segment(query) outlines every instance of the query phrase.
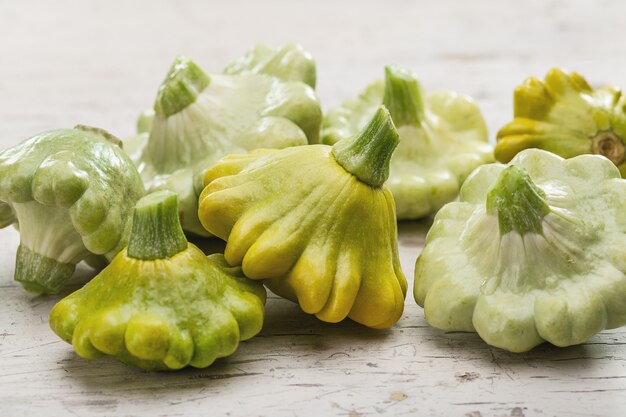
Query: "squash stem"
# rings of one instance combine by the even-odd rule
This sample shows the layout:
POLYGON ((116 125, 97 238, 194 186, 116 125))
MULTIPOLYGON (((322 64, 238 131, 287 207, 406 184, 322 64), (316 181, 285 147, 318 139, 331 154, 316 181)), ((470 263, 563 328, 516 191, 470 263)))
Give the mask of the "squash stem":
POLYGON ((622 164, 626 159, 626 146, 620 137, 612 131, 599 131, 592 139, 592 151, 596 154, 604 156, 610 160, 616 165, 622 164))
POLYGON ((35 252, 24 245, 20 244, 17 251, 14 278, 19 283, 28 291, 36 295, 47 294, 55 294, 59 292, 67 280, 73 275, 76 265, 73 263, 63 263, 35 252))
POLYGON ((543 230, 542 225, 543 218, 551 211, 546 201, 546 195, 540 188, 535 185, 526 171, 516 166, 509 166, 503 170, 487 195, 486 208, 488 213, 498 217, 500 232, 503 235, 513 230, 521 234, 532 233, 542 234, 543 230))
POLYGON ((390 112, 394 122, 398 126, 409 125, 420 126, 424 118, 424 107, 423 96, 420 84, 410 71, 394 66, 387 66, 385 69, 385 82, 383 102, 390 112))
POLYGON ((336 143, 332 148, 332 153, 335 159, 342 167, 362 181, 374 187, 381 187, 389 176, 389 165, 392 154, 399 142, 399 137, 388 110, 384 106, 380 106, 367 126, 355 137, 342 140, 336 143))
POLYGON ((144 260, 153 260, 170 258, 184 250, 189 246, 180 224, 178 210, 178 196, 170 191, 159 191, 148 195, 139 200, 135 208, 127 253, 128 257, 144 260))
POLYGON ((159 88, 154 106, 155 113, 160 116, 167 117, 180 111, 196 101, 197 96, 210 84, 210 78, 199 66, 189 59, 185 57, 177 57, 171 67, 165 79, 159 88))

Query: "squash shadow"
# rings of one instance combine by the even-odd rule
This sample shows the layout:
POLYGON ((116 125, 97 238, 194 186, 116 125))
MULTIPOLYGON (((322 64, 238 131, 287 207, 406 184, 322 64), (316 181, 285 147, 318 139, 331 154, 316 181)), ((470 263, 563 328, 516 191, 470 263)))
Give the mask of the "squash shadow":
POLYGON ((316 318, 301 311, 298 305, 268 292, 268 297, 264 327, 258 335, 247 341, 242 341, 234 355, 219 359, 209 367, 202 369, 188 367, 177 371, 144 371, 124 364, 111 357, 105 357, 95 360, 88 360, 78 357, 69 346, 66 357, 58 362, 67 374, 89 392, 98 392, 99 397, 109 395, 113 398, 121 392, 124 397, 135 391, 142 398, 155 396, 172 404, 183 400, 191 391, 224 390, 227 385, 236 383, 238 391, 245 392, 247 384, 258 384, 262 380, 256 377, 263 375, 288 373, 301 366, 315 368, 321 365, 332 366, 335 361, 350 357, 352 350, 362 350, 372 346, 379 348, 393 333, 393 329, 383 330, 371 329, 349 320, 334 324, 322 322, 316 318))
POLYGON ((580 376, 582 370, 591 372, 598 359, 602 359, 607 352, 596 346, 604 343, 597 343, 597 338, 602 337, 602 334, 596 336, 586 343, 567 347, 558 347, 546 342, 526 352, 520 353, 513 353, 487 344, 476 333, 466 332, 447 332, 427 326, 425 320, 421 318, 425 325, 422 329, 424 340, 430 352, 437 352, 438 357, 445 358, 462 358, 459 368, 469 372, 491 370, 493 377, 501 377, 513 380, 520 378, 519 374, 533 372, 535 378, 541 378, 541 370, 544 370, 554 378, 554 374, 561 375, 565 378, 575 378, 580 376))

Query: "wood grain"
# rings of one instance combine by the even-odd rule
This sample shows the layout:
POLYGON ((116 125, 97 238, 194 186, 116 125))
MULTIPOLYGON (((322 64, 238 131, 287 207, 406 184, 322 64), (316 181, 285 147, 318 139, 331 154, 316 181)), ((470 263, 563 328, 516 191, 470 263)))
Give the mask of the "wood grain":
MULTIPOLYGON (((157 87, 175 54, 187 54, 215 72, 255 42, 283 43, 296 40, 313 53, 318 63, 318 91, 326 109, 357 93, 369 81, 381 75, 384 64, 404 64, 419 73, 427 90, 449 88, 473 96, 482 108, 492 133, 511 117, 511 90, 528 75, 543 75, 551 66, 562 66, 585 74, 593 85, 626 84, 626 56, 624 50, 626 3, 619 1, 425 1, 259 2, 141 1, 75 2, 1 1, 0 5, 0 147, 8 147, 42 130, 84 123, 103 127, 122 137, 132 134, 136 114, 152 102, 157 87)), ((14 255, 19 237, 13 229, 0 230, 0 415, 152 416, 205 415, 252 416, 322 416, 415 415, 460 417, 626 416, 626 329, 603 332, 583 345, 562 349, 545 345, 525 354, 512 354, 487 346, 474 334, 440 332, 427 326, 421 310, 408 295, 404 317, 389 331, 376 331, 348 322, 330 326, 300 312, 296 305, 273 296, 268 299, 266 324, 260 336, 243 343, 237 353, 205 370, 186 370, 174 373, 144 373, 107 359, 88 361, 79 358, 48 329, 48 313, 58 297, 32 298, 12 281, 14 255)), ((429 222, 413 222, 400 224, 400 250, 403 269, 410 280, 429 222)), ((81 269, 79 279, 89 278, 90 270, 81 269)))

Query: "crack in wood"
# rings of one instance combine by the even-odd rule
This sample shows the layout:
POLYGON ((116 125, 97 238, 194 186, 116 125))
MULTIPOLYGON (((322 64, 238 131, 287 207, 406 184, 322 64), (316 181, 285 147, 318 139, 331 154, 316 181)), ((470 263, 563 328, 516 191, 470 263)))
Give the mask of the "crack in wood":
POLYGON ((262 375, 263 373, 258 372, 256 373, 241 373, 219 374, 200 374, 189 377, 189 379, 204 379, 217 380, 233 378, 245 377, 249 376, 262 375))

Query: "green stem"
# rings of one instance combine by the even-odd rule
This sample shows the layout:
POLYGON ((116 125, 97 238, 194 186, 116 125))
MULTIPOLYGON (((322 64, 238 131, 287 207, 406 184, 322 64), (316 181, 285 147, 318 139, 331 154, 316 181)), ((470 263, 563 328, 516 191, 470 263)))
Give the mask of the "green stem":
POLYGON ((342 140, 336 143, 332 148, 332 153, 335 159, 342 167, 362 181, 374 187, 381 187, 389 176, 389 165, 392 154, 399 142, 399 137, 388 110, 384 106, 380 106, 367 126, 355 137, 342 140))
POLYGON ((546 195, 541 189, 534 184, 526 171, 515 166, 509 166, 503 170, 497 180, 488 193, 486 203, 487 213, 498 216, 500 231, 502 235, 514 230, 522 235, 526 233, 543 233, 542 223, 543 219, 551 210, 545 199, 546 195))
POLYGON ((384 90, 383 103, 388 109, 391 114, 395 124, 398 126, 409 125, 415 125, 420 126, 424 117, 424 104, 422 96, 422 92, 420 84, 410 71, 394 66, 387 66, 385 69, 385 86, 384 90))
POLYGON ((197 97, 210 83, 210 78, 201 68, 188 58, 184 57, 177 57, 170 69, 165 79, 159 88, 154 106, 155 114, 167 117, 180 111, 195 101, 197 97))
POLYGON ((89 255, 89 251, 85 248, 81 237, 75 229, 67 209, 62 207, 50 206, 43 205, 36 201, 30 201, 25 203, 12 203, 20 233, 20 243, 16 257, 15 280, 20 282, 28 291, 39 294, 46 294, 57 293, 72 275, 76 264, 89 255))
POLYGON ((188 248, 188 244, 180 224, 178 212, 178 196, 170 191, 159 191, 148 195, 139 200, 135 207, 127 252, 128 256, 137 259, 146 260, 167 259, 188 248))
POLYGON ((50 258, 37 253, 20 244, 17 251, 14 279, 22 284, 23 287, 28 291, 35 294, 55 294, 59 292, 67 280, 73 275, 75 268, 75 264, 71 263, 62 263, 50 258))

